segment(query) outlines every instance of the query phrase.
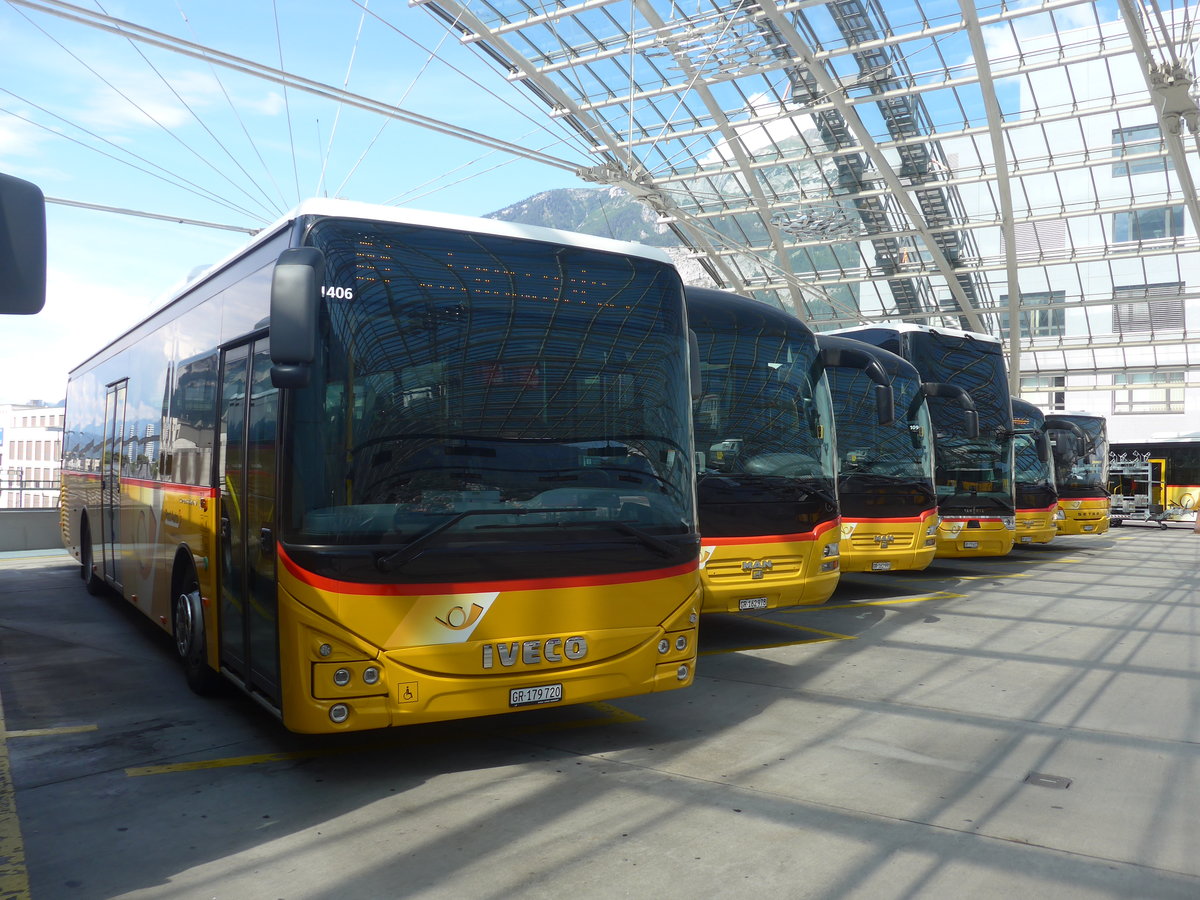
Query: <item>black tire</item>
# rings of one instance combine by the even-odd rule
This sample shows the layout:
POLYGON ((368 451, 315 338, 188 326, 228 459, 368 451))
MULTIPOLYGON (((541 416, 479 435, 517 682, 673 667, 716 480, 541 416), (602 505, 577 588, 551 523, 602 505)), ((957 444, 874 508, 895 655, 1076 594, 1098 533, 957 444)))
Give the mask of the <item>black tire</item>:
POLYGON ((85 518, 81 526, 80 548, 81 562, 81 578, 84 582, 87 592, 95 597, 104 593, 106 586, 102 577, 94 571, 94 555, 89 524, 85 518))
POLYGON ((173 606, 173 627, 176 649, 182 661, 187 683, 193 692, 203 696, 211 696, 220 693, 224 686, 223 678, 207 664, 203 613, 198 582, 193 573, 189 571, 182 581, 173 606))

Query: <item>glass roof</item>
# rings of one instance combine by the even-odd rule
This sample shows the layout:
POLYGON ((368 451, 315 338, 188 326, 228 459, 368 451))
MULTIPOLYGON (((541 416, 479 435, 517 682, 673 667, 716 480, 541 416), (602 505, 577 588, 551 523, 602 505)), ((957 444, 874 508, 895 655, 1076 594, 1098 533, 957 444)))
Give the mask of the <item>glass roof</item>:
POLYGON ((570 128, 594 163, 580 173, 593 183, 621 186, 650 206, 680 237, 716 284, 787 309, 820 330, 889 319, 991 332, 1007 340, 1014 387, 1019 374, 1200 365, 1194 326, 1197 314, 1200 136, 1197 132, 1195 4, 1062 1, 994 4, 817 0, 743 2, 619 0, 560 2, 417 0, 570 128), (1008 341, 1013 319, 1019 322, 1020 342, 1008 341))

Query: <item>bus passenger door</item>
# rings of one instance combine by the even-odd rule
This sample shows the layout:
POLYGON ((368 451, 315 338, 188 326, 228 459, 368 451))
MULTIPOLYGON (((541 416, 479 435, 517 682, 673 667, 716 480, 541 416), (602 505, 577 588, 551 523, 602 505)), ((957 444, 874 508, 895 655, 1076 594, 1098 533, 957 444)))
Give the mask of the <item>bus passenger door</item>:
POLYGON ((1160 512, 1166 509, 1169 501, 1168 493, 1166 489, 1165 475, 1166 459, 1148 459, 1151 483, 1150 493, 1151 491, 1150 501, 1152 509, 1156 506, 1160 512))
POLYGON ((237 675, 248 689, 278 706, 280 701, 274 531, 278 390, 271 384, 269 344, 265 338, 225 350, 223 357, 220 406, 219 484, 221 496, 220 544, 220 657, 222 666, 237 675))
POLYGON ((118 564, 121 550, 120 532, 121 510, 121 478, 124 453, 124 428, 128 379, 108 385, 106 393, 105 422, 102 438, 100 514, 100 559, 103 575, 120 591, 121 587, 118 564))

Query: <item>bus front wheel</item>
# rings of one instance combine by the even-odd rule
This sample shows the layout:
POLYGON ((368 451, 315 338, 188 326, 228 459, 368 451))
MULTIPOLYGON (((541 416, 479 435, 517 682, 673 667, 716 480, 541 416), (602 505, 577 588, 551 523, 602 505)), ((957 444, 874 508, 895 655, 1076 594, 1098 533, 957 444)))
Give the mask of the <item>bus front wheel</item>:
POLYGON ((207 663, 205 638, 201 596, 197 579, 189 572, 177 594, 173 610, 175 643, 177 651, 183 663, 187 684, 196 693, 203 696, 215 695, 224 686, 221 678, 207 663))

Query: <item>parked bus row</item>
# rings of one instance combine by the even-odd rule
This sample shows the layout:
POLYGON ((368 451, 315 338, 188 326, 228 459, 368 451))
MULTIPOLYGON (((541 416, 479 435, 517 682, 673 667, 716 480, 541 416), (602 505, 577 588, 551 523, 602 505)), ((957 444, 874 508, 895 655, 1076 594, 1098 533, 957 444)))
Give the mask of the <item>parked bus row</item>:
POLYGON ((179 291, 164 307, 72 371, 68 387, 63 469, 62 533, 89 591, 114 590, 172 636, 191 686, 203 694, 231 681, 301 733, 377 728, 678 689, 693 682, 700 615, 823 603, 846 571, 921 569, 936 556, 1000 555, 1012 548, 1018 520, 1014 422, 1000 343, 990 337, 917 326, 877 326, 818 336, 792 315, 726 292, 684 287, 668 257, 655 249, 539 228, 336 201, 311 201, 179 291))

